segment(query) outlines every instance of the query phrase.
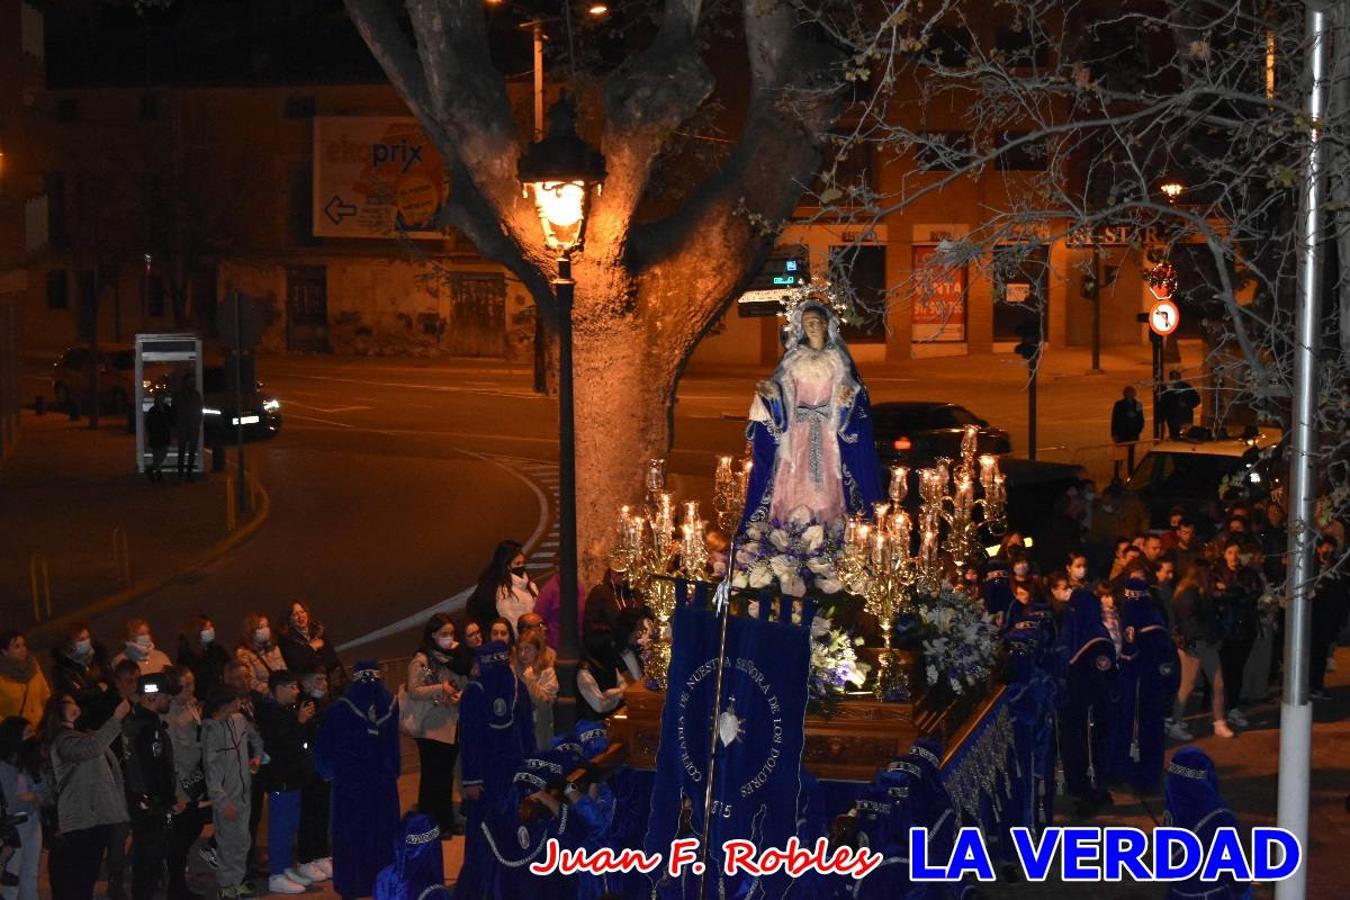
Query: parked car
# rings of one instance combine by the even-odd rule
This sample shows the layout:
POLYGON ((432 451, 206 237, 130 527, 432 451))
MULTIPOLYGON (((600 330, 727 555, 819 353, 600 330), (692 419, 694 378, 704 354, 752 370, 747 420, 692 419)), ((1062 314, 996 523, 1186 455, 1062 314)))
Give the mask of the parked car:
MULTIPOLYGON (((123 414, 131 408, 134 395, 135 351, 129 344, 100 345, 98 359, 98 379, 99 409, 123 414)), ((90 410, 90 346, 83 345, 68 347, 54 363, 52 375, 52 390, 55 403, 59 408, 68 409, 74 406, 81 410, 90 410)))
POLYGON ((1009 435, 963 407, 951 403, 932 401, 899 401, 878 403, 872 406, 873 436, 879 459, 884 464, 928 465, 940 457, 959 458, 962 438, 966 426, 974 425, 978 428, 977 453, 1003 455, 1012 451, 1009 435))
POLYGON ((1287 466, 1280 451, 1283 445, 1282 431, 1274 428, 1253 428, 1239 437, 1211 437, 1198 428, 1187 439, 1162 441, 1152 447, 1140 462, 1125 486, 1125 501, 1141 504, 1147 512, 1150 529, 1167 528, 1170 510, 1176 505, 1198 521, 1207 504, 1218 502, 1224 496, 1234 495, 1251 500, 1266 498, 1282 484, 1287 466))
MULTIPOLYGON (((281 402, 266 391, 261 380, 246 386, 242 399, 242 424, 238 421, 235 388, 224 365, 207 365, 202 368, 203 422, 203 439, 206 447, 235 443, 237 426, 242 425, 245 441, 273 438, 282 429, 281 402)), ((172 403, 172 387, 166 376, 155 383, 153 388, 164 392, 172 403)))

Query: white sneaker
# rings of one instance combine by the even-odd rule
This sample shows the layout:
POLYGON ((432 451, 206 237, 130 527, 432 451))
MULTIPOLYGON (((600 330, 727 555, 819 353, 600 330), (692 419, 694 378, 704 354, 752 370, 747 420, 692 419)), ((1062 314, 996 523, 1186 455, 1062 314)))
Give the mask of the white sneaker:
POLYGON ((1230 725, 1234 725, 1240 728, 1247 728, 1250 724, 1244 713, 1239 708, 1235 708, 1227 714, 1227 719, 1230 725))
POLYGON ((271 875, 268 880, 268 894, 300 894, 305 893, 305 886, 293 880, 285 874, 271 875))
POLYGON ((312 862, 326 873, 327 877, 331 879, 333 875, 333 866, 331 857, 326 857, 312 862))
POLYGON ((1222 720, 1216 720, 1213 724, 1215 737, 1232 738, 1236 736, 1235 732, 1231 729, 1226 721, 1222 720))
POLYGON ((326 871, 320 866, 315 863, 318 861, 313 861, 296 866, 293 870, 287 869, 287 876, 294 880, 298 880, 294 877, 298 875, 310 883, 321 882, 326 880, 330 877, 326 871))
POLYGON ((1174 722, 1167 726, 1167 736, 1172 740, 1185 743, 1194 740, 1194 736, 1187 726, 1184 722, 1174 722))
POLYGON ((315 880, 307 876, 297 867, 288 867, 284 873, 286 877, 303 886, 307 886, 315 880))

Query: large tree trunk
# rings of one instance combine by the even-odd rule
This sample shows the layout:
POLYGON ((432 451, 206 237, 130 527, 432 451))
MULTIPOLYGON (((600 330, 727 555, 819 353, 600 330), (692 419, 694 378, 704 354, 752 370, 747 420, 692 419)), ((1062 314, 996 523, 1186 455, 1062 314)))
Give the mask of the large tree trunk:
POLYGON ((612 546, 618 510, 621 505, 637 506, 642 501, 643 475, 648 459, 666 456, 671 440, 668 411, 673 390, 676 353, 673 348, 651 347, 640 323, 624 318, 610 327, 580 328, 574 337, 578 549, 583 578, 593 582, 603 571, 606 555, 612 546))

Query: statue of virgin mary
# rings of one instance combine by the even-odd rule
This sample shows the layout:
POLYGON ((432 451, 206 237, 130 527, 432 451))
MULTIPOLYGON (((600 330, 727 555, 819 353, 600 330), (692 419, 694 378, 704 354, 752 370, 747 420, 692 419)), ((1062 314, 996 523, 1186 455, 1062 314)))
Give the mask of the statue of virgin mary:
POLYGON ((873 503, 881 500, 877 458, 874 447, 868 393, 839 330, 839 319, 828 305, 810 299, 790 310, 786 332, 784 356, 770 378, 760 383, 750 409, 747 433, 753 461, 741 531, 753 524, 805 517, 828 528, 839 525, 848 514, 870 512, 873 503))

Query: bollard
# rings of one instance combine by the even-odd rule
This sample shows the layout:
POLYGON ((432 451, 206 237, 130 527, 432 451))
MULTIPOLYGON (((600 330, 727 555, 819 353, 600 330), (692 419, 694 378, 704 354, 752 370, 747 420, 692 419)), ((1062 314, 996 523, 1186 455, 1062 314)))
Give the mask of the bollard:
POLYGON ((118 571, 124 586, 131 586, 131 568, 128 539, 125 530, 119 526, 113 529, 113 565, 118 571))
POLYGON ((34 621, 38 622, 42 621, 42 611, 45 606, 47 618, 51 618, 51 596, 49 568, 46 558, 41 554, 33 554, 30 558, 30 579, 33 599, 34 621), (41 595, 39 591, 39 571, 41 575, 41 595))
POLYGON ((226 509, 227 531, 231 532, 235 531, 237 510, 236 509, 236 494, 234 484, 235 475, 229 475, 226 479, 226 509))

